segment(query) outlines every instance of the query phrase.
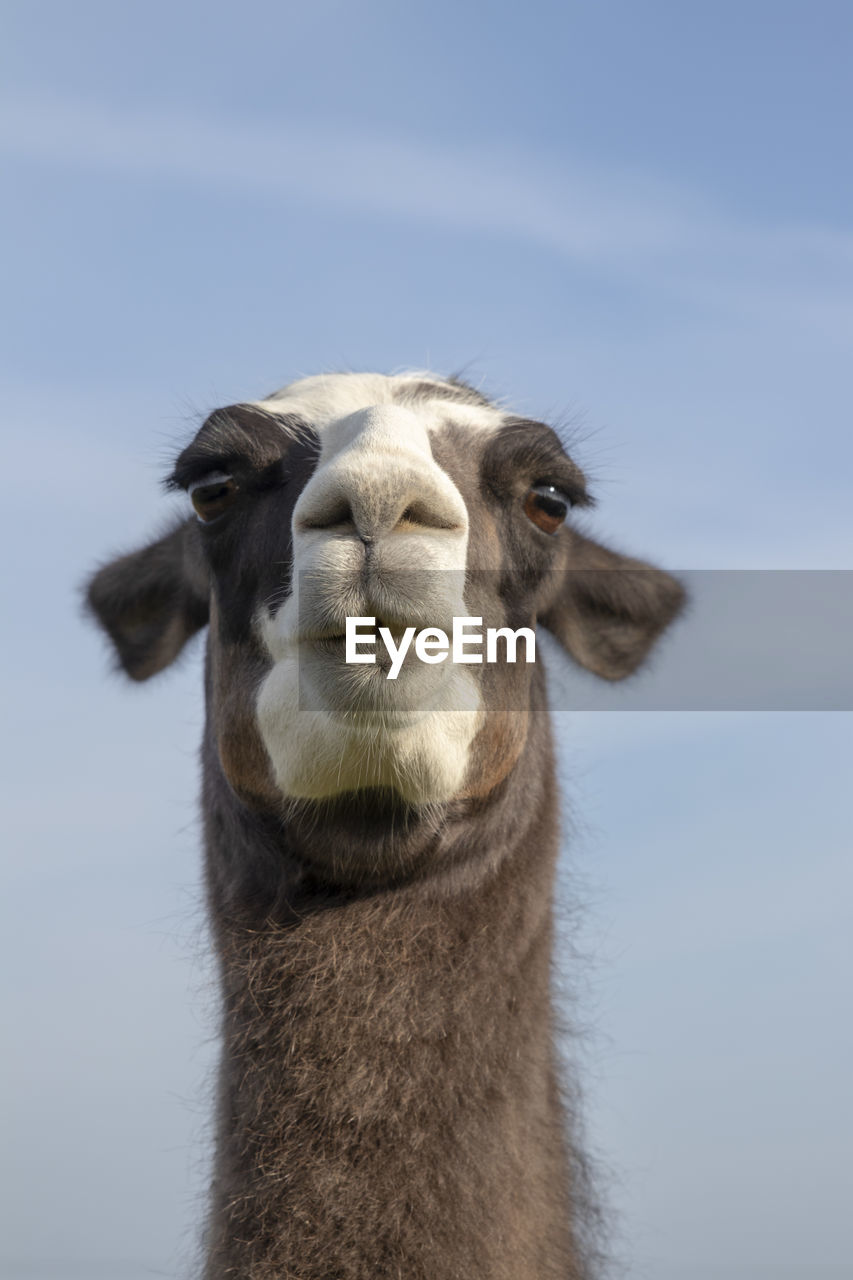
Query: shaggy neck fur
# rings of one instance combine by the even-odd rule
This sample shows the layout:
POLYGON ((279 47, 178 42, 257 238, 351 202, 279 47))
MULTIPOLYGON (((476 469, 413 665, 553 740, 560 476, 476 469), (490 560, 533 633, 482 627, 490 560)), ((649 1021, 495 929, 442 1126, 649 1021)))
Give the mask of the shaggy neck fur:
POLYGON ((550 985, 553 874, 557 843, 553 766, 542 683, 536 682, 532 738, 512 774, 491 796, 447 814, 442 826, 410 825, 399 837, 407 855, 404 881, 330 890, 311 867, 324 842, 343 840, 340 828, 296 814, 286 826, 244 808, 224 781, 213 751, 205 751, 205 803, 209 890, 222 985, 224 1046, 220 1082, 218 1150, 208 1240, 207 1280, 363 1280, 380 1276, 411 1280, 569 1280, 590 1274, 581 1255, 579 1209, 584 1202, 582 1165, 568 1145, 555 1057, 550 985))

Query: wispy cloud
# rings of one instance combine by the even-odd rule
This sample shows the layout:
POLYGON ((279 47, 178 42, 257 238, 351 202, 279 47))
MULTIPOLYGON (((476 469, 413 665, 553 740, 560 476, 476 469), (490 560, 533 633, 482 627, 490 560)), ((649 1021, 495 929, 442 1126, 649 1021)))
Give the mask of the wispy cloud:
POLYGON ((611 178, 569 172, 565 163, 533 162, 521 154, 502 150, 437 147, 415 140, 370 136, 341 127, 325 127, 284 119, 275 127, 146 110, 117 112, 87 103, 40 99, 6 101, 0 119, 0 146, 7 152, 54 163, 211 185, 233 192, 278 194, 309 203, 409 217, 513 235, 551 245, 568 254, 585 258, 642 252, 671 251, 683 239, 690 220, 654 191, 629 192, 611 178))
POLYGON ((853 329, 853 232, 825 227, 756 224, 736 217, 681 186, 641 175, 591 167, 563 154, 527 153, 509 148, 434 145, 421 140, 373 136, 344 127, 286 119, 274 125, 139 109, 119 111, 83 101, 16 97, 0 102, 0 149, 8 155, 60 166, 204 187, 244 199, 253 195, 312 207, 359 212, 508 237, 550 249, 563 258, 647 281, 711 305, 766 312, 789 309, 807 326, 818 325, 837 339, 853 329))

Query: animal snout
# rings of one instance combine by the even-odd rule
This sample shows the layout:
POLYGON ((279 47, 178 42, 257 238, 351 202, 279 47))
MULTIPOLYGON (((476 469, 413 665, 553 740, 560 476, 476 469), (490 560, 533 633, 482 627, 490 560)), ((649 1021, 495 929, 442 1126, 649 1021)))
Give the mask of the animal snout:
POLYGON ((467 533, 467 513, 458 491, 446 475, 436 467, 387 457, 375 456, 347 460, 316 475, 301 497, 293 514, 296 532, 323 531, 344 535, 355 534, 367 545, 395 532, 432 533, 439 531, 467 533))

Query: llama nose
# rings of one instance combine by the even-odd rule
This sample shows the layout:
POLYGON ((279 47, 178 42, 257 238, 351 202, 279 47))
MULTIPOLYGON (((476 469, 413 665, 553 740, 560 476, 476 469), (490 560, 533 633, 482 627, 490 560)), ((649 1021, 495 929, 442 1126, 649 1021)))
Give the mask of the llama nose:
POLYGON ((298 528, 343 534, 355 533, 368 548, 382 537, 397 532, 434 532, 438 530, 464 532, 467 528, 467 514, 461 497, 444 472, 421 461, 373 455, 341 459, 341 465, 331 468, 326 475, 317 475, 295 514, 298 528))

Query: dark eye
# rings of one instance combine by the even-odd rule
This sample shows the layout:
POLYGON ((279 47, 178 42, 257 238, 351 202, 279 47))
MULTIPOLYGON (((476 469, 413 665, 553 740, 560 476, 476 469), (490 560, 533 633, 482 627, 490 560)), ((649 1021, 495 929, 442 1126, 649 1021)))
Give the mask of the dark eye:
POLYGON ((571 502, 569 498, 553 485, 541 484, 530 487, 524 500, 524 511, 529 520, 544 532, 554 535, 565 522, 571 502))
POLYGON ((227 508, 233 500, 238 490, 238 486, 231 476, 223 473, 214 472, 206 476, 201 480, 190 484, 188 491, 194 508, 200 520, 205 523, 209 523, 217 519, 227 508))

